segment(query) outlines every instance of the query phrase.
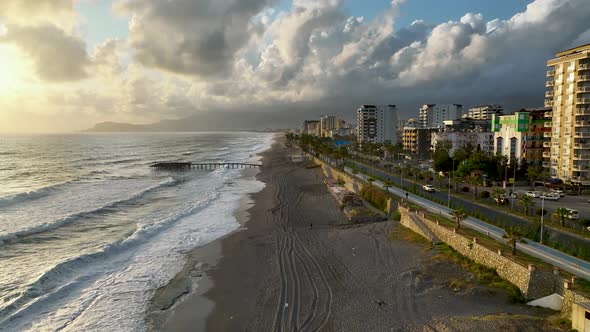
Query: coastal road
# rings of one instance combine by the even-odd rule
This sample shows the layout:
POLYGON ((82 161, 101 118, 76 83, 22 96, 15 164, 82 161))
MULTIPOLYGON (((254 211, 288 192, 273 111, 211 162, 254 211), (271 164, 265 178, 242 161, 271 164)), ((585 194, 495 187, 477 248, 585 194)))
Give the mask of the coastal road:
MULTIPOLYGON (((579 259, 533 241, 527 240, 527 243, 518 243, 517 247, 524 252, 556 266, 577 276, 590 280, 590 263, 579 259)), ((467 227, 488 235, 496 240, 503 241, 504 230, 473 217, 469 217, 462 222, 467 227)), ((447 207, 418 196, 409 193, 408 200, 421 206, 432 212, 437 213, 452 219, 451 210, 447 207)), ((389 192, 401 197, 405 197, 406 191, 395 187, 389 187, 389 192)), ((391 177, 384 173, 376 170, 374 174, 384 178, 389 178, 393 181, 391 177)), ((366 181, 369 176, 359 173, 356 177, 366 181)), ((385 186, 379 181, 374 181, 376 185, 382 188, 385 186)), ((346 166, 345 171, 352 175, 352 170, 346 166)), ((439 191, 434 194, 440 194, 439 191)), ((482 211, 484 214, 488 211, 482 211)), ((478 204, 477 208, 481 208, 478 204)))
MULTIPOLYGON (((516 227, 529 226, 533 225, 529 221, 507 213, 500 209, 496 209, 483 205, 478 204, 463 198, 451 195, 451 206, 461 206, 469 213, 473 213, 478 212, 487 216, 495 220, 501 220, 508 226, 516 227)), ((545 225, 545 241, 557 241, 560 245, 567 246, 573 251, 577 247, 590 247, 590 240, 579 235, 565 232, 556 229, 549 226, 545 225)), ((414 183, 410 182, 395 175, 388 173, 376 168, 372 168, 362 163, 349 159, 348 161, 353 163, 366 174, 372 174, 381 178, 389 179, 394 185, 402 187, 402 183, 407 187, 413 187, 414 183)), ((429 194, 436 200, 446 202, 448 201, 448 192, 444 191, 437 191, 429 194)), ((419 191, 422 185, 416 185, 419 191)))

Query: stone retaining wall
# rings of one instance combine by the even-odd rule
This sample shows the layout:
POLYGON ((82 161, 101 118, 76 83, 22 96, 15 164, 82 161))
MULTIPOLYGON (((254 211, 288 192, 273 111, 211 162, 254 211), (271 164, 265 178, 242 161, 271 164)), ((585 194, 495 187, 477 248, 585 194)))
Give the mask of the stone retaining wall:
MULTIPOLYGON (((470 239, 430 220, 421 213, 414 213, 405 208, 400 205, 399 210, 402 216, 406 221, 411 220, 408 214, 416 214, 440 241, 444 242, 462 255, 480 264, 495 269, 500 277, 509 281, 518 287, 526 298, 535 299, 552 294, 556 289, 556 282, 559 282, 558 276, 552 272, 542 271, 538 270, 534 265, 524 266, 506 256, 501 251, 497 252, 483 246, 477 242, 477 238, 470 239)), ((417 232, 422 235, 423 232, 417 232)))
POLYGON ((561 312, 561 316, 572 320, 572 308, 574 303, 590 303, 590 297, 577 292, 567 287, 571 287, 567 281, 564 288, 563 297, 564 297, 562 310, 561 312))
POLYGON ((341 179, 344 183, 344 187, 348 190, 356 194, 359 194, 362 187, 362 183, 357 180, 346 173, 338 170, 327 164, 321 160, 317 158, 313 157, 313 160, 316 164, 321 166, 322 170, 326 177, 336 180, 341 179))

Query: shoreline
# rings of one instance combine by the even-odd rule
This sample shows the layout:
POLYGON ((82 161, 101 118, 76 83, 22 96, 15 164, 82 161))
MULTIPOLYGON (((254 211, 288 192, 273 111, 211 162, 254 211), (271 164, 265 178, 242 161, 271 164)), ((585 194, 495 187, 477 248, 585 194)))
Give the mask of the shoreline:
MULTIPOLYGON (((165 285, 156 289, 148 305, 146 324, 149 331, 168 330, 178 331, 183 330, 190 330, 205 331, 207 318, 213 312, 215 303, 204 295, 214 287, 214 278, 207 273, 213 270, 223 258, 223 241, 234 234, 239 233, 247 229, 246 225, 251 221, 251 211, 256 201, 256 197, 260 192, 244 195, 240 200, 239 207, 233 215, 240 226, 235 230, 205 245, 189 251, 185 254, 185 263, 181 271, 165 285), (189 322, 183 317, 189 317, 189 322)), ((266 188, 268 184, 261 179, 264 170, 245 169, 239 179, 249 179, 253 178, 264 183, 266 188)), ((278 142, 277 135, 272 138, 271 146, 266 150, 259 153, 260 161, 264 163, 265 156, 269 153, 278 142)))
POLYGON ((437 258, 436 249, 408 240, 397 222, 390 221, 377 223, 343 226, 345 218, 323 183, 324 176, 319 168, 308 169, 288 161, 287 155, 293 151, 283 145, 284 139, 277 139, 269 150, 262 153, 265 167, 256 177, 266 185, 260 192, 248 195, 252 202, 246 203, 239 218, 244 222, 241 229, 189 253, 190 260, 185 269, 175 277, 176 287, 172 282, 158 291, 161 299, 183 298, 168 309, 166 323, 152 326, 152 330, 181 331, 265 331, 270 330, 389 331, 393 328, 404 331, 443 330, 461 331, 486 330, 517 330, 554 331, 543 319, 551 312, 521 305, 507 304, 508 295, 504 290, 491 289, 473 282, 474 276, 459 265, 437 258), (197 280, 199 286, 191 293, 183 293, 182 281, 197 280))

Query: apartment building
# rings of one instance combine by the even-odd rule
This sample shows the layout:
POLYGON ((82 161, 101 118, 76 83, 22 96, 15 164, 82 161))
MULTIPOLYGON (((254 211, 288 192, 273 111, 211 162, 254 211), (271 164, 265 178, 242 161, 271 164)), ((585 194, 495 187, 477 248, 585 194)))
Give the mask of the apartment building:
POLYGON ((402 135, 402 146, 404 151, 409 155, 414 156, 420 159, 430 158, 431 154, 431 134, 439 129, 433 128, 421 128, 414 126, 407 126, 403 128, 402 135))
POLYGON ((476 120, 491 120, 492 115, 503 115, 503 107, 499 105, 493 105, 482 105, 473 107, 469 109, 467 113, 463 114, 462 118, 468 118, 476 120))
POLYGON ((543 165, 548 168, 552 177, 579 183, 586 185, 590 184, 590 43, 557 53, 555 58, 547 62, 548 69, 547 74, 548 80, 546 84, 547 90, 545 94, 545 107, 551 107, 550 118, 545 125, 552 128, 548 159, 543 165))
POLYGON ((340 127, 340 122, 338 118, 334 116, 330 115, 325 115, 320 117, 320 132, 322 137, 331 137, 331 131, 334 130, 338 130, 340 127))
POLYGON ((389 141, 393 144, 397 143, 397 126, 398 124, 397 109, 395 105, 362 105, 357 111, 357 139, 360 144, 368 142, 373 143, 384 143, 385 141, 389 141))
POLYGON ((551 135, 551 128, 546 124, 548 119, 547 116, 551 109, 546 108, 544 109, 523 109, 510 115, 492 115, 492 132, 494 132, 494 154, 507 157, 509 163, 520 163, 523 161, 530 165, 543 165, 543 159, 547 154, 547 148, 551 135))
POLYGON ((318 120, 305 120, 303 124, 302 131, 303 134, 306 134, 316 136, 320 136, 321 134, 321 130, 320 121, 318 120))
POLYGON ((463 106, 459 104, 425 104, 420 108, 419 113, 419 128, 442 128, 444 120, 453 120, 461 117, 463 113, 463 106))
POLYGON ((436 151, 437 147, 444 142, 449 142, 451 147, 448 153, 452 156, 457 149, 465 148, 470 145, 476 149, 483 151, 486 155, 491 156, 494 152, 494 133, 490 132, 480 131, 449 132, 440 131, 442 132, 432 132, 431 139, 432 150, 436 151))

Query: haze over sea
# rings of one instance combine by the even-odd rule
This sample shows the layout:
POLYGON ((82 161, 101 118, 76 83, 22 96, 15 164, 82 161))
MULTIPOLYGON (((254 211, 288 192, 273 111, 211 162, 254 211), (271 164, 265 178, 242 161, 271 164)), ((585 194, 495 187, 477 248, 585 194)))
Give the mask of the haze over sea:
POLYGON ((239 169, 196 170, 184 172, 151 171, 148 166, 155 161, 245 162, 258 160, 256 154, 270 147, 273 134, 244 132, 220 133, 197 133, 80 134, 62 135, 0 135, 0 330, 143 330, 146 306, 154 290, 168 282, 184 266, 183 252, 203 245, 238 228, 239 224, 233 216, 243 196, 261 190, 264 185, 239 169))

